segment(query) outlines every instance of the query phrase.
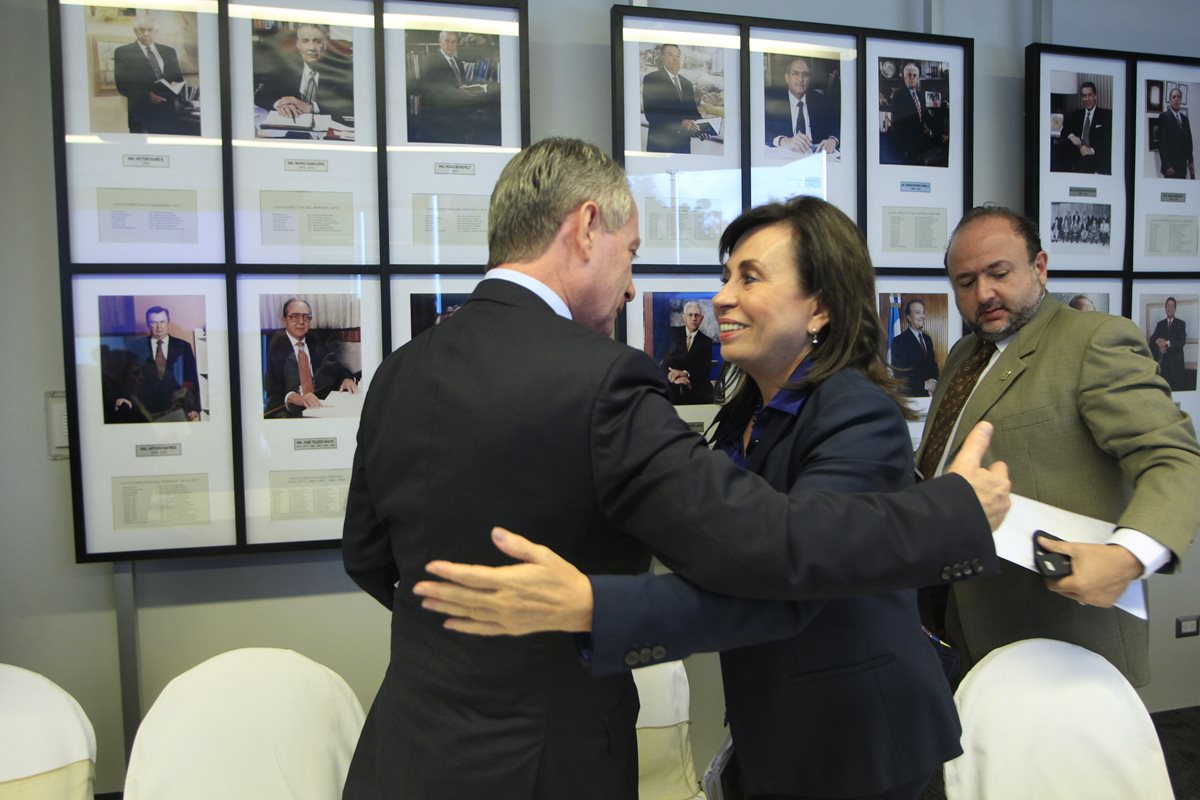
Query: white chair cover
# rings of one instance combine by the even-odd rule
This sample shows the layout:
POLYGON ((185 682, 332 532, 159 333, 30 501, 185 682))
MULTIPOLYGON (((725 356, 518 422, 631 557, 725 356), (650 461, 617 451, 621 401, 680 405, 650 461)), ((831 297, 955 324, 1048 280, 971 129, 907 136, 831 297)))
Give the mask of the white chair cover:
POLYGON ((641 704, 637 725, 639 764, 639 800, 705 800, 696 776, 689 733, 690 723, 690 692, 687 675, 682 662, 673 661, 636 669, 633 673, 641 704))
POLYGON ((344 680, 333 671, 293 651, 267 648, 247 648, 220 654, 183 673, 168 684, 141 723, 130 758, 124 796, 128 800, 211 800, 272 800, 276 798, 326 800, 340 797, 348 767, 364 721, 363 707, 344 680))
POLYGON ((1114 666, 1100 656, 1075 645, 1049 639, 1033 639, 1010 644, 987 655, 968 673, 954 696, 963 727, 963 755, 945 765, 945 784, 947 800, 1061 800, 1066 797, 1092 800, 1166 800, 1173 797, 1162 751, 1153 723, 1139 696, 1114 666))
POLYGON ((92 798, 96 741, 93 727, 84 711, 72 696, 44 676, 12 665, 0 664, 0 799, 45 797, 66 798, 92 798))

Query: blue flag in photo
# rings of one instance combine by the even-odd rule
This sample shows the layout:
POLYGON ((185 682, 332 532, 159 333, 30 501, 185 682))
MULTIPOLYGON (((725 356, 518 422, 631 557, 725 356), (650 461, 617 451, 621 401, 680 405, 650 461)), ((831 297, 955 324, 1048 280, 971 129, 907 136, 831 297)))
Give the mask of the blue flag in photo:
POLYGON ((890 365, 892 362, 892 344, 895 337, 899 335, 901 330, 900 325, 900 319, 901 295, 893 293, 889 296, 890 310, 889 321, 887 329, 887 360, 890 365))

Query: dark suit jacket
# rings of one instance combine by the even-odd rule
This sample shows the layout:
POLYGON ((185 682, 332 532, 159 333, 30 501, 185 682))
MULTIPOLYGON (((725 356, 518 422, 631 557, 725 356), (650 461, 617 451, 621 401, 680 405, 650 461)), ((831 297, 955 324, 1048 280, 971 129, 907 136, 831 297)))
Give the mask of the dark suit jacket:
MULTIPOLYGON (((1142 332, 1127 319, 1094 312, 1077 312, 1046 296, 1033 319, 1020 329, 978 384, 963 409, 959 429, 946 448, 951 455, 959 448, 967 430, 982 419, 995 425, 988 458, 1006 461, 1014 493, 1142 532, 1168 547, 1176 556, 1166 571, 1176 570, 1200 522, 1200 452, 1190 420, 1175 406, 1147 351, 1142 332)), ((1149 682, 1148 623, 1117 609, 1086 606, 1048 590, 1040 574, 1004 563, 1000 575, 952 585, 947 623, 964 655, 964 668, 998 647, 1027 638, 1051 638, 1071 642, 1105 656, 1136 687, 1149 682)), ((956 370, 978 345, 974 334, 962 337, 948 355, 926 422, 926 437, 956 370)))
MULTIPOLYGON (((460 92, 458 78, 440 51, 435 51, 421 61, 420 82, 415 82, 413 89, 420 99, 419 113, 409 116, 409 141, 486 145, 499 145, 501 141, 500 100, 500 85, 494 82, 472 81, 487 85, 487 92, 480 95, 460 92)), ((465 68, 461 57, 458 61, 461 73, 465 68)))
MULTIPOLYGON (((672 660, 700 650, 720 649, 728 719, 746 792, 827 797, 872 795, 927 774, 959 753, 959 724, 949 688, 936 655, 921 630, 913 590, 872 593, 870 584, 860 585, 861 595, 787 604, 742 600, 705 592, 676 576, 593 576, 593 673, 606 674, 627 669, 626 655, 646 647, 663 649, 672 660)), ((907 427, 896 404, 859 371, 847 369, 829 378, 814 390, 797 417, 779 413, 767 420, 763 440, 750 456, 749 466, 782 492, 821 489, 849 492, 894 490, 912 483, 912 451, 907 427)), ((735 427, 726 419, 717 435, 722 439, 735 427)), ((914 586, 926 578, 914 572, 914 586)))
POLYGON ((1172 111, 1166 109, 1158 117, 1158 148, 1162 176, 1171 178, 1182 179, 1188 178, 1188 168, 1194 164, 1193 153, 1193 143, 1188 116, 1181 112, 1182 124, 1177 122, 1172 111))
POLYGON ((925 382, 930 379, 938 379, 939 373, 931 337, 923 332, 919 334, 926 345, 924 350, 916 339, 912 328, 907 328, 892 340, 891 362, 897 377, 906 382, 908 397, 928 397, 929 393, 925 390, 925 382))
MULTIPOLYGON (((286 404, 286 396, 291 392, 300 392, 299 368, 294 349, 286 331, 281 329, 273 334, 267 346, 264 382, 266 393, 265 413, 269 417, 301 416, 303 410, 298 407, 286 404)), ((311 331, 304 341, 310 358, 315 394, 322 399, 339 388, 343 380, 353 377, 353 373, 337 359, 328 346, 311 331)))
MULTIPOLYGON (((114 63, 114 80, 119 93, 126 97, 129 129, 131 133, 178 133, 176 104, 171 98, 163 103, 152 103, 149 99, 149 91, 156 82, 153 71, 139 43, 135 41, 117 48, 113 51, 114 63)), ((164 79, 174 82, 183 80, 176 52, 173 48, 156 42, 155 46, 163 61, 162 70, 164 79)))
MULTIPOLYGON (((255 105, 271 111, 277 101, 288 96, 302 99, 301 84, 304 63, 299 53, 293 52, 282 56, 271 57, 264 53, 259 54, 255 64, 256 70, 263 70, 255 76, 257 87, 254 99, 255 105)), ((353 77, 353 67, 351 62, 328 50, 318 66, 319 80, 315 98, 320 114, 329 114, 340 120, 354 116, 353 77)))
POLYGON ((1148 340, 1151 354, 1159 364, 1159 373, 1173 390, 1188 390, 1196 388, 1187 384, 1184 356, 1184 348, 1187 338, 1185 321, 1176 316, 1169 327, 1165 318, 1159 321, 1148 340), (1167 339, 1169 343, 1166 353, 1160 353, 1156 343, 1159 338, 1167 339))
POLYGON ((907 86, 903 86, 893 91, 890 101, 892 117, 892 126, 889 134, 893 161, 885 162, 921 166, 947 166, 947 145, 941 140, 945 131, 945 122, 942 109, 929 109, 926 105, 923 90, 918 89, 916 93, 920 109, 920 116, 907 86))
MULTIPOLYGON (((766 90, 765 97, 765 142, 768 147, 773 146, 774 140, 779 136, 792 137, 794 132, 794 122, 788 97, 789 93, 786 87, 773 87, 766 90)), ((827 106, 824 96, 810 88, 805 95, 810 125, 809 135, 815 145, 831 136, 840 138, 840 121, 834 111, 827 106)))
POLYGON ((174 411, 200 411, 198 374, 196 361, 191 346, 180 338, 167 336, 166 368, 162 377, 158 377, 155 361, 155 349, 150 336, 142 336, 127 342, 127 349, 141 362, 138 398, 151 420, 174 411))
POLYGON ((629 675, 594 679, 581 667, 575 636, 473 637, 447 632, 410 591, 431 558, 490 564, 508 562, 489 542, 490 527, 502 524, 552 548, 590 574, 644 572, 652 547, 667 564, 709 589, 753 595, 822 596, 870 581, 887 589, 911 584, 914 571, 934 582, 947 561, 965 561, 991 551, 991 536, 973 495, 962 479, 897 495, 863 496, 854 501, 821 492, 779 495, 756 475, 738 468, 689 430, 670 404, 657 365, 644 354, 558 316, 533 293, 510 282, 484 279, 459 312, 391 354, 376 373, 361 418, 344 528, 343 557, 350 577, 392 611, 392 654, 388 672, 369 713, 346 783, 346 798, 376 797, 612 800, 636 797, 636 693, 629 675), (848 549, 865 557, 847 562, 848 549))
POLYGON ((1069 133, 1082 137, 1086 109, 1079 109, 1070 113, 1065 116, 1058 143, 1059 157, 1055 166, 1055 170, 1073 172, 1110 175, 1112 171, 1111 151, 1112 131, 1112 115, 1110 109, 1103 109, 1097 106, 1093 112, 1092 126, 1089 135, 1089 146, 1095 150, 1094 154, 1089 156, 1080 156, 1078 148, 1069 141, 1069 133))
POLYGON ((690 153, 690 134, 681 128, 682 120, 698 120, 701 116, 696 101, 693 84, 680 73, 678 77, 681 90, 678 95, 667 71, 662 67, 646 75, 642 83, 643 97, 643 111, 648 121, 647 152, 690 153))
POLYGON ((688 371, 692 384, 690 388, 680 385, 669 385, 672 401, 678 404, 707 404, 713 402, 713 386, 709 378, 712 367, 712 357, 713 343, 712 339, 700 331, 696 332, 691 350, 686 347, 686 326, 676 326, 669 329, 670 345, 667 353, 662 362, 664 368, 681 369, 688 371))

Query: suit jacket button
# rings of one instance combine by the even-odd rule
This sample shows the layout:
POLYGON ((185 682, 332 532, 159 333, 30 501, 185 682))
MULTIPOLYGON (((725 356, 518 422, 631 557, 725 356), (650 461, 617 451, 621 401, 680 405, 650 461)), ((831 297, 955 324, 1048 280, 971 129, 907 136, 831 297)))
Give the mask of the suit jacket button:
POLYGON ((942 581, 948 581, 952 576, 951 568, 947 566, 941 570, 940 576, 942 581))
POLYGON ((627 666, 634 667, 640 663, 638 651, 632 650, 627 652, 624 658, 624 661, 627 666))
POLYGON ((983 573, 983 567, 980 560, 976 558, 971 562, 975 572, 979 573, 983 573))
POLYGON ((649 664, 652 658, 652 653, 651 648, 647 647, 641 649, 638 655, 639 660, 641 664, 649 664))
POLYGON ((666 655, 666 648, 661 645, 657 645, 652 648, 652 656, 655 661, 662 661, 666 655))

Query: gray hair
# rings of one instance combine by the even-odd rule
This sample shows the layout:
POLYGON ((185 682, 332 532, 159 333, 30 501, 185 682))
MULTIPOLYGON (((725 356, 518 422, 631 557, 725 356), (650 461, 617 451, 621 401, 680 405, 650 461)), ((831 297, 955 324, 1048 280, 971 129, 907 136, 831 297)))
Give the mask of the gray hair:
POLYGON ((597 147, 577 139, 553 137, 539 141, 517 154, 503 169, 491 197, 488 236, 489 252, 488 269, 502 264, 530 261, 546 251, 569 213, 587 201, 594 201, 599 208, 604 226, 611 233, 625 225, 635 207, 623 168, 597 147))

